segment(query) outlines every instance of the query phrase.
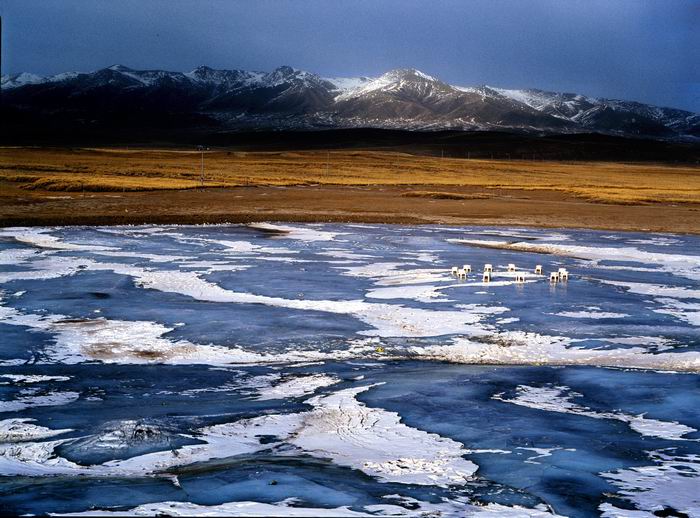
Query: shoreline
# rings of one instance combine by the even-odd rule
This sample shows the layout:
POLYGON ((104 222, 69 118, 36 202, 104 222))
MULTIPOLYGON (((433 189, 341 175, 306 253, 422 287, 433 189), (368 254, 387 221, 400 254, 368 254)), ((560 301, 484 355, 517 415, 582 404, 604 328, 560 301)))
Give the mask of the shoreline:
POLYGON ((283 224, 287 223, 310 224, 357 224, 411 226, 438 225, 448 227, 476 227, 529 228, 553 230, 603 231, 677 235, 700 235, 700 231, 681 231, 615 226, 595 226, 542 225, 519 222, 486 222, 479 220, 445 223, 398 217, 387 220, 378 220, 361 216, 352 218, 336 217, 282 217, 285 215, 276 215, 264 218, 235 215, 234 217, 198 218, 174 216, 170 217, 157 217, 142 219, 102 217, 95 218, 91 217, 35 219, 27 220, 0 220, 0 228, 6 228, 77 227, 110 227, 160 225, 181 226, 206 226, 249 225, 262 223, 283 224))

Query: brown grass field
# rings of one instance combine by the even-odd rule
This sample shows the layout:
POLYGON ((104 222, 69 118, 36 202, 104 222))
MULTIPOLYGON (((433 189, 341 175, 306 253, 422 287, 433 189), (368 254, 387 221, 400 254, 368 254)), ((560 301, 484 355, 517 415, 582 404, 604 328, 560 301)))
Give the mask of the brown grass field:
POLYGON ((258 221, 262 219, 309 221, 346 221, 511 224, 548 226, 635 229, 700 233, 700 167, 687 166, 593 162, 555 162, 447 159, 384 151, 339 150, 335 151, 260 152, 205 151, 205 189, 200 185, 200 154, 192 151, 145 149, 94 149, 0 148, 0 225, 31 224, 258 221))

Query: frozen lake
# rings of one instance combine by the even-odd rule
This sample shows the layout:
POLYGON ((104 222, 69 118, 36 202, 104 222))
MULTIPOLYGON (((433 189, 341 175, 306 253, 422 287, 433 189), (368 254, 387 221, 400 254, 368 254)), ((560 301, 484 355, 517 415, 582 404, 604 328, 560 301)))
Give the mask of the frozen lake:
POLYGON ((268 516, 700 516, 700 238, 682 235, 473 227, 263 224, 259 225, 32 228, 0 229, 0 511, 16 514, 184 514, 268 516), (453 277, 449 269, 468 264, 475 270, 465 281, 453 277), (547 275, 563 267, 571 273, 568 282, 550 283, 547 275), (483 284, 480 272, 486 262, 494 265, 493 281, 483 284), (516 283, 508 264, 525 273, 525 283, 516 283), (545 276, 532 273, 541 263, 545 276))

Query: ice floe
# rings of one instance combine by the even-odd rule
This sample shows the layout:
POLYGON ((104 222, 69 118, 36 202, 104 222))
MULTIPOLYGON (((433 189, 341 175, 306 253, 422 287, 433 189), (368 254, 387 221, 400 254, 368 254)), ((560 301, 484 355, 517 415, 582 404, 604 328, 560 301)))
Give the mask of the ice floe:
POLYGON ((291 377, 273 385, 269 388, 261 390, 259 396, 255 399, 262 400, 281 399, 302 397, 311 394, 320 388, 329 386, 337 383, 341 380, 333 376, 322 374, 316 374, 312 375, 291 377))
POLYGON ((647 418, 643 415, 630 415, 620 412, 600 412, 575 402, 574 398, 582 397, 582 394, 574 392, 568 387, 548 385, 538 387, 519 385, 513 397, 507 397, 502 393, 495 394, 492 398, 500 401, 545 411, 573 414, 598 419, 609 419, 625 422, 636 432, 646 436, 670 440, 689 440, 682 436, 698 431, 694 428, 678 423, 647 418))
MULTIPOLYGON (((700 455, 674 455, 663 451, 649 453, 654 464, 644 466, 627 468, 600 474, 620 489, 615 496, 632 502, 640 511, 647 511, 643 516, 700 516, 700 494, 697 489, 700 485, 700 455)), ((642 516, 642 514, 620 509, 609 503, 604 503, 599 508, 605 517, 615 518, 642 516)))
POLYGON ((399 414, 381 409, 369 407, 357 400, 355 396, 371 387, 366 386, 342 390, 326 396, 316 396, 306 402, 315 408, 304 416, 302 427, 294 432, 291 443, 316 456, 331 458, 335 463, 352 467, 387 481, 411 484, 425 484, 442 486, 465 483, 479 468, 472 462, 463 458, 467 452, 460 443, 404 425, 399 414))
POLYGON ((0 443, 8 443, 39 440, 51 437, 72 431, 71 429, 52 429, 34 424, 35 419, 27 418, 15 418, 13 419, 7 419, 0 421, 0 443))

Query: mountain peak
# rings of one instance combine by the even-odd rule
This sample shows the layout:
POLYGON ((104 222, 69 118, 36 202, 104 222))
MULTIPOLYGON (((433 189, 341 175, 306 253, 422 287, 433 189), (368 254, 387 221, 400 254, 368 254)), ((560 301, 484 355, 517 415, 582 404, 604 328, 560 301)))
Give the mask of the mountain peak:
POLYGON ((439 81, 438 79, 423 72, 417 69, 413 68, 397 68, 389 71, 382 75, 381 78, 384 78, 396 80, 403 80, 414 79, 429 81, 439 81))
POLYGON ((120 64, 115 64, 111 66, 106 69, 118 72, 131 72, 134 70, 130 68, 120 64))

